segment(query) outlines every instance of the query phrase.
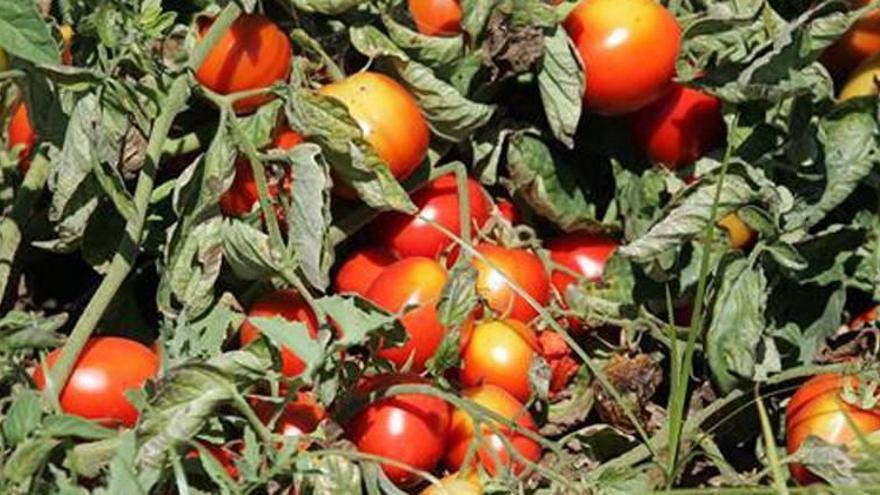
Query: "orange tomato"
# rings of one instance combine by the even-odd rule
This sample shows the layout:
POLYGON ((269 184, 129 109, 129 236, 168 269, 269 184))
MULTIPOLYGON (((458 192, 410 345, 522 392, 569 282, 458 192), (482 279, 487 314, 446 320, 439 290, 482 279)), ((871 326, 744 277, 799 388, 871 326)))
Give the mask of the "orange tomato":
MULTIPOLYGON (((268 318, 279 316, 289 321, 305 323, 312 338, 317 338, 319 324, 315 315, 307 303, 298 292, 290 290, 279 290, 268 294, 256 301, 251 307, 248 313, 248 317, 263 317, 268 318)), ((296 377, 305 372, 305 363, 290 349, 283 347, 281 351, 283 376, 296 377)), ((242 345, 246 345, 260 336, 259 329, 248 320, 241 325, 240 336, 242 345)))
MULTIPOLYGON (((474 461, 480 462, 490 475, 494 475, 504 468, 510 467, 514 474, 524 473, 526 467, 519 457, 535 462, 541 458, 541 447, 539 443, 520 432, 505 425, 493 422, 493 427, 483 422, 480 427, 477 452, 474 461), (508 442, 520 457, 512 455, 507 446, 508 442), (496 457, 501 462, 500 467, 496 462, 496 457)), ((523 405, 502 388, 492 385, 485 385, 463 390, 461 396, 515 423, 520 429, 537 431, 537 427, 531 415, 523 405)), ((469 413, 460 409, 454 409, 449 429, 448 445, 444 459, 446 465, 452 470, 461 470, 472 440, 476 434, 474 421, 469 413)))
POLYGON ((584 99, 586 106, 594 112, 605 115, 619 115, 637 110, 657 100, 667 89, 675 74, 675 65, 681 42, 681 29, 674 16, 655 0, 583 0, 569 15, 565 22, 565 27, 574 42, 586 68, 586 87, 584 99))
POLYGON ((440 486, 432 484, 423 490, 420 495, 483 495, 483 489, 478 476, 474 473, 468 476, 464 476, 459 473, 455 473, 446 476, 440 480, 440 486))
MULTIPOLYGON (((880 10, 873 10, 855 22, 843 36, 825 50, 820 59, 837 82, 842 82, 860 64, 869 57, 880 52, 880 10)), ((870 0, 852 0, 851 2, 854 8, 861 8, 868 4, 870 0)))
POLYGON ((491 309, 500 314, 525 322, 532 320, 539 313, 523 298, 516 294, 506 279, 519 286, 543 307, 549 302, 550 288, 549 278, 542 262, 534 253, 521 249, 511 249, 483 243, 476 246, 476 251, 486 258, 489 264, 475 255, 471 263, 478 270, 477 291, 488 303, 491 309))
MULTIPOLYGON (((864 435, 880 429, 880 410, 864 410, 847 403, 840 397, 847 379, 857 387, 857 378, 831 374, 822 374, 815 376, 803 384, 793 396, 787 407, 786 416, 787 447, 789 454, 794 454, 808 437, 813 436, 833 444, 845 444, 855 441, 859 436, 859 432, 864 435)), ((809 484, 819 480, 804 465, 793 463, 789 466, 793 477, 800 485, 809 484)))
POLYGON ((451 36, 461 33, 461 24, 462 10, 459 0, 408 0, 409 9, 418 30, 423 34, 434 36, 451 36))
MULTIPOLYGON (((390 77, 374 72, 360 72, 343 80, 326 85, 321 88, 320 93, 338 100, 345 104, 354 120, 358 123, 365 139, 370 143, 377 153, 388 165, 394 177, 403 181, 420 165, 427 155, 430 136, 429 129, 413 96, 402 86, 390 77)), ((338 188, 336 193, 349 198, 355 197, 349 187, 338 188)))
POLYGON ((23 99, 19 99, 14 105, 8 127, 8 147, 10 150, 19 149, 18 158, 18 165, 21 172, 26 173, 30 164, 30 155, 37 141, 37 137, 29 119, 27 107, 23 99))
POLYGON ((337 293, 352 293, 365 296, 371 285, 381 272, 397 260, 387 249, 379 247, 368 247, 354 252, 341 264, 334 280, 335 289, 337 293))
POLYGON ((466 342, 463 343, 461 354, 461 367, 459 376, 463 386, 474 386, 484 384, 495 385, 503 389, 522 402, 527 401, 531 394, 529 373, 533 358, 541 353, 537 337, 532 329, 518 320, 509 320, 485 322, 475 326, 466 342))
POLYGON ((442 341, 445 331, 438 318, 436 305, 448 278, 447 273, 437 261, 422 257, 411 257, 396 262, 381 272, 368 289, 366 297, 378 306, 390 312, 398 312, 407 307, 413 307, 401 317, 401 322, 407 333, 407 340, 402 346, 381 348, 378 355, 387 359, 400 368, 412 359, 411 370, 417 372, 424 370, 426 361, 432 356, 442 341))
POLYGON ((757 233, 750 227, 735 213, 730 213, 719 220, 717 225, 727 232, 731 247, 741 250, 750 247, 755 241, 757 237, 757 233))
MULTIPOLYGON (((286 79, 290 71, 292 50, 290 40, 286 34, 268 18, 259 14, 243 14, 237 18, 212 49, 196 73, 196 79, 203 85, 213 91, 224 95, 239 92, 266 88, 286 79)), ((249 113, 254 111, 261 105, 272 99, 272 94, 249 97, 235 102, 234 108, 237 113, 249 113)), ((200 23, 199 33, 202 37, 208 30, 213 21, 208 20, 200 23)))

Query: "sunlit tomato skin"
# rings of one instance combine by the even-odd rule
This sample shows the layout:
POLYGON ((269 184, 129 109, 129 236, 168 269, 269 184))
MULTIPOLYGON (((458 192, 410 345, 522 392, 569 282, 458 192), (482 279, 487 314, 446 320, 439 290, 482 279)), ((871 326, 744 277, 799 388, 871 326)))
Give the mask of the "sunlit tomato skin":
POLYGON ((442 341, 445 331, 439 320, 436 310, 436 305, 448 278, 445 269, 435 260, 422 257, 411 257, 396 262, 381 272, 367 291, 366 298, 378 306, 390 312, 398 312, 407 307, 414 307, 401 317, 401 322, 407 333, 407 341, 400 347, 384 347, 379 352, 380 357, 387 359, 400 368, 412 359, 411 370, 418 372, 424 370, 426 361, 432 356, 442 341))
POLYGON ((497 207, 502 218, 512 225, 516 225, 522 222, 522 215, 516 205, 511 201, 506 199, 502 199, 497 202, 497 207))
POLYGON ((489 262, 484 261, 478 256, 473 257, 472 264, 478 270, 477 291, 488 303, 491 309, 499 314, 525 322, 532 320, 539 312, 515 292, 505 277, 520 287, 541 306, 545 306, 549 301, 550 293, 549 277, 542 262, 537 255, 522 249, 510 249, 483 243, 476 246, 476 251, 489 262))
POLYGON ((757 233, 750 227, 735 213, 730 213, 719 220, 717 225, 727 232, 729 243, 735 249, 741 250, 749 248, 754 243, 757 238, 757 233))
MULTIPOLYGON (((388 165, 393 176, 400 180, 404 180, 420 165, 427 155, 430 136, 429 129, 413 96, 399 83, 387 76, 373 72, 360 72, 343 80, 326 85, 321 88, 320 93, 341 101, 348 109, 350 114, 358 124, 365 138, 388 165)), ((337 193, 348 198, 355 197, 350 188, 336 188, 337 193)))
POLYGON ((468 476, 464 476, 458 473, 454 473, 442 478, 440 481, 441 486, 431 485, 423 490, 419 495, 483 495, 484 492, 478 476, 475 473, 468 476))
MULTIPOLYGON (((837 82, 844 80, 854 68, 869 57, 880 52, 880 10, 874 10, 865 15, 855 22, 845 34, 833 44, 825 50, 820 59, 837 82)), ((853 0, 849 2, 856 8, 861 8, 868 4, 870 0, 853 0)))
MULTIPOLYGON (((808 437, 813 436, 833 444, 845 444, 855 441, 860 435, 866 435, 880 429, 880 410, 864 410, 845 402, 840 395, 843 391, 847 378, 840 375, 822 374, 814 377, 803 384, 791 399, 786 411, 787 447, 789 454, 794 454, 808 437)), ((793 477, 799 484, 804 485, 820 481, 805 466, 792 462, 790 469, 793 477)), ((857 385, 856 379, 850 376, 851 384, 857 385)))
POLYGON ((713 96, 694 89, 675 83, 660 99, 629 116, 628 123, 632 136, 650 160, 673 170, 685 165, 692 163, 719 145, 724 137, 724 124, 722 116, 720 100, 713 96))
MULTIPOLYGON (((417 215, 410 215, 396 212, 383 215, 376 222, 376 240, 402 258, 413 256, 422 256, 435 258, 455 241, 443 232, 423 219, 427 219, 436 223, 457 235, 461 236, 460 205, 456 178, 453 173, 436 179, 412 195, 412 201, 419 210, 417 215)), ((471 224, 473 229, 481 229, 491 216, 491 206, 486 192, 478 182, 469 178, 467 182, 471 224)))
MULTIPOLYGON (((278 316, 292 322, 300 322, 306 325, 312 338, 317 338, 319 324, 314 313, 300 294, 292 290, 279 290, 268 294, 256 301, 251 307, 248 313, 248 318, 257 317, 271 318, 278 316)), ((296 377, 305 371, 305 363, 289 349, 285 347, 281 350, 283 376, 296 377)), ((259 329, 247 319, 241 326, 240 334, 241 344, 246 345, 260 336, 259 329)))
MULTIPOLYGON (((501 424, 494 424, 497 430, 484 423, 479 432, 480 438, 475 461, 480 462, 490 475, 495 475, 504 468, 510 467, 514 474, 523 473, 526 467, 518 458, 511 454, 499 434, 505 437, 520 456, 532 462, 537 462, 541 456, 541 447, 539 443, 520 432, 501 424), (501 467, 495 462, 496 456, 501 461, 501 467)), ((495 413, 512 421, 522 430, 537 431, 537 426, 527 409, 511 395, 499 387, 492 385, 484 385, 463 390, 462 396, 495 413)), ((462 469, 471 441, 475 434, 474 421, 466 410, 454 409, 449 429, 448 446, 444 459, 446 466, 453 470, 462 469)))
MULTIPOLYGON (((212 49, 196 73, 196 79, 203 85, 213 91, 224 95, 239 92, 266 88, 286 79, 290 71, 292 50, 290 40, 280 28, 265 16, 258 14, 243 14, 237 18, 212 49)), ((233 107, 237 113, 250 113, 273 97, 270 95, 259 95, 236 101, 233 107)), ((200 37, 206 34, 212 22, 208 20, 199 26, 200 37)))
MULTIPOLYGON (((140 389, 147 380, 155 377, 159 368, 159 360, 157 355, 147 347, 135 341, 117 337, 95 337, 88 341, 74 367, 69 379, 59 397, 61 408, 65 413, 99 421, 106 426, 134 426, 138 419, 138 411, 128 400, 125 395, 126 390, 140 389)), ((38 366, 34 374, 34 382, 40 390, 44 389, 46 382, 42 366, 38 366)), ((51 369, 61 353, 61 349, 56 349, 47 356, 47 368, 51 369)))
POLYGON ((459 34, 461 30, 461 23, 462 12, 459 0, 407 0, 410 12, 419 32, 431 36, 449 36, 459 34))
MULTIPOLYGON (((228 216, 239 217, 247 215, 259 201, 259 195, 250 161, 241 158, 235 162, 235 175, 232 185, 220 198, 221 211, 228 216)), ((276 149, 288 150, 303 142, 303 137, 285 126, 277 132, 273 144, 276 149)), ((292 178, 289 170, 285 170, 283 178, 279 179, 272 177, 267 177, 268 190, 270 198, 277 199, 279 192, 279 181, 282 190, 289 195, 292 185, 292 178)), ((278 212, 283 214, 283 208, 277 205, 278 212)))
POLYGON ((334 280, 334 286, 337 293, 352 293, 364 296, 373 282, 385 268, 396 262, 397 258, 384 248, 375 246, 361 249, 354 252, 341 263, 334 280))
POLYGON ((30 157, 37 140, 37 136, 31 124, 28 114, 28 110, 24 100, 18 100, 14 105, 8 127, 8 146, 10 150, 19 149, 18 158, 18 165, 22 174, 28 170, 30 163, 30 157))
POLYGON ((484 384, 495 385, 503 389, 522 402, 526 402, 531 394, 529 372, 533 359, 541 352, 535 331, 519 321, 510 319, 501 321, 490 321, 476 325, 461 350, 461 366, 459 377, 463 385, 469 387, 484 384))
MULTIPOLYGON (((450 406, 440 398, 423 394, 401 394, 380 399, 366 406, 345 426, 346 436, 355 443, 359 451, 388 458, 420 470, 431 471, 437 466, 445 451, 450 419, 450 406)), ((425 380, 413 375, 382 375, 371 379, 357 391, 361 394, 382 390, 394 385, 410 384, 426 384, 425 380)), ((419 480, 416 474, 397 466, 383 463, 382 468, 391 481, 403 488, 419 480)))
POLYGON ((657 100, 667 88, 675 74, 675 64, 681 44, 681 29, 673 15, 655 0, 583 0, 569 15, 565 22, 565 28, 574 42, 586 68, 586 89, 584 99, 586 106, 594 112, 605 115, 619 115, 637 110, 657 100))
POLYGON ((574 274, 584 279, 595 282, 601 281, 605 265, 619 245, 617 241, 605 236, 584 232, 574 232, 557 237, 548 242, 546 246, 550 253, 550 257, 553 263, 565 269, 554 269, 551 275, 551 283, 556 291, 563 300, 569 287, 578 281, 574 274))

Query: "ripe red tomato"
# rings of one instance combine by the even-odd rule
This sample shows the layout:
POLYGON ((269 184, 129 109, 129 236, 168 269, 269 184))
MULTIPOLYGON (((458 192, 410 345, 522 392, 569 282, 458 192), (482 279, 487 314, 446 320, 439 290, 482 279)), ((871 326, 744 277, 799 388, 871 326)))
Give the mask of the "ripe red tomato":
MULTIPOLYGON (((833 44, 825 50, 820 59, 837 82, 845 80, 853 70, 867 58, 880 52, 880 10, 874 10, 865 15, 853 24, 847 32, 833 44)), ((861 8, 868 4, 870 0, 850 0, 853 8, 861 8)))
MULTIPOLYGON (((412 201, 419 210, 418 216, 395 212, 383 215, 376 222, 376 239, 378 243, 385 246, 402 258, 413 256, 422 256, 434 258, 453 243, 452 239, 420 217, 428 219, 461 236, 460 207, 456 179, 454 173, 436 179, 412 195, 412 201)), ((469 200, 471 224, 473 228, 481 229, 491 216, 491 206, 486 192, 478 182, 469 178, 467 182, 469 200)))
POLYGON ((341 264, 334 281, 335 291, 339 293, 352 293, 365 296, 370 286, 383 270, 395 262, 398 259, 383 247, 367 247, 354 252, 341 264))
MULTIPOLYGON (((450 420, 450 406, 440 398, 422 394, 401 394, 380 399, 370 404, 358 413, 345 427, 347 437, 355 443, 359 451, 388 458, 420 470, 431 471, 436 467, 446 450, 446 443, 450 420)), ((380 391, 394 385, 428 383, 417 375, 382 375, 370 378, 356 392, 365 395, 375 391, 380 391)), ((382 468, 391 481, 400 486, 409 486, 420 479, 414 474, 400 467, 383 463, 382 468)))
MULTIPOLYGON (((224 95, 239 92, 270 87, 274 83, 283 81, 289 76, 292 50, 290 40, 286 34, 268 18, 259 14, 243 14, 237 18, 212 49, 196 73, 196 79, 203 85, 213 91, 224 95)), ((272 99, 271 95, 265 94, 239 100, 233 105, 236 113, 247 113, 255 111, 259 106, 272 99)), ((208 32, 213 20, 200 21, 199 31, 200 37, 208 32)))
MULTIPOLYGON (((235 462, 241 455, 241 451, 243 447, 243 442, 239 440, 226 445, 220 445, 204 442, 200 442, 205 448, 221 465, 230 477, 234 480, 238 480, 240 472, 235 462)), ((200 454, 198 449, 192 449, 187 456, 189 458, 198 458, 200 454)))
POLYGON ((409 10, 418 29, 422 34, 433 36, 452 36, 460 33, 462 12, 459 0, 408 0, 409 10))
MULTIPOLYGON (((335 98, 347 106, 350 114, 358 124, 365 138, 388 165, 393 176, 400 180, 407 178, 421 163, 427 155, 430 136, 429 129, 413 96, 402 86, 394 80, 382 74, 371 72, 360 72, 343 80, 323 86, 319 92, 324 95, 335 98)), ((341 189, 337 188, 337 193, 348 198, 354 198, 354 192, 346 186, 341 189)))
MULTIPOLYGON (((159 366, 158 356, 147 347, 135 341, 117 337, 96 337, 89 340, 75 365, 68 381, 59 397, 61 408, 65 413, 99 421, 106 426, 122 425, 128 427, 134 426, 138 419, 138 412, 125 396, 125 391, 142 387, 147 380, 156 376, 159 366)), ((42 366, 38 366, 34 374, 34 382, 40 390, 45 389, 46 382, 42 366)), ((47 356, 47 366, 50 370, 61 353, 61 349, 56 349, 47 356)))
POLYGON ((521 249, 510 249, 483 243, 476 246, 476 251, 487 259, 489 264, 474 256, 472 263, 478 272, 477 287, 478 292, 488 303, 491 309, 500 314, 525 322, 532 320, 539 313, 526 300, 516 294, 505 278, 505 275, 513 283, 519 286, 543 307, 548 303, 550 292, 549 278, 541 259, 531 252, 521 249))
MULTIPOLYGON (((519 431, 500 424, 494 425, 499 433, 487 424, 483 423, 480 428, 479 446, 475 457, 492 477, 500 471, 495 461, 496 457, 501 461, 501 468, 511 467, 513 474, 520 474, 526 469, 525 464, 511 454, 501 436, 505 438, 519 455, 532 462, 537 462, 541 456, 541 445, 519 431)), ((537 426, 527 409, 511 395, 499 387, 491 384, 462 390, 462 396, 491 411, 516 423, 519 429, 537 431, 537 426)), ((449 430, 448 446, 444 459, 446 465, 452 470, 461 470, 475 433, 474 422, 470 414, 460 409, 454 409, 449 430)))
MULTIPOLYGON (((229 216, 240 217, 250 213, 259 200, 259 196, 250 161, 241 158, 235 162, 235 175, 232 185, 220 198, 220 206, 223 213, 229 216)), ((273 143, 274 147, 287 150, 303 142, 302 136, 285 126, 277 132, 273 143)), ((283 178, 267 177, 269 196, 274 199, 278 197, 279 191, 279 182, 282 189, 286 194, 290 193, 292 181, 290 171, 286 169, 283 178)), ((279 217, 283 213, 283 209, 278 204, 276 208, 279 217)))
POLYGON ((605 265, 619 244, 616 240, 600 235, 583 232, 575 232, 560 236, 550 241, 547 245, 552 262, 571 271, 558 269, 552 270, 551 281, 554 288, 563 299, 569 286, 578 280, 573 274, 593 282, 601 280, 605 265))
POLYGON ((477 325, 463 344, 461 354, 461 368, 459 374, 462 384, 469 387, 484 384, 495 385, 503 389, 522 402, 526 402, 531 394, 529 372, 534 357, 540 354, 538 339, 533 330, 518 320, 489 321, 477 325))
MULTIPOLYGON (((845 402, 840 396, 845 386, 845 380, 849 379, 853 385, 857 385, 855 377, 846 378, 835 374, 824 374, 815 376, 803 384, 791 399, 786 411, 787 449, 790 454, 795 453, 809 436, 814 436, 832 444, 844 444, 855 441, 859 435, 857 431, 864 435, 880 429, 880 410, 864 410, 845 402)), ((793 477, 798 483, 804 485, 819 481, 805 466, 792 462, 790 469, 793 477)))
MULTIPOLYGON (((300 294, 292 290, 279 290, 268 294, 256 301, 249 310, 248 317, 264 317, 268 318, 279 316, 289 321, 305 323, 312 338, 317 337, 319 324, 315 315, 307 303, 300 294)), ((287 377, 296 377, 305 371, 305 363, 289 349, 285 347, 281 351, 282 363, 282 374, 287 377)), ((249 320, 245 320, 240 329, 241 344, 246 345, 260 336, 260 332, 249 320)))
POLYGON ((12 150, 20 146, 18 157, 18 165, 21 172, 24 173, 28 170, 30 163, 30 156, 37 139, 36 134, 29 119, 27 106, 24 101, 20 99, 14 105, 8 127, 8 148, 12 150))
POLYGON ((407 307, 414 307, 401 317, 401 322, 407 333, 407 341, 400 347, 385 347, 379 351, 379 356, 389 360, 399 367, 403 366, 412 358, 411 370, 418 372, 424 370, 425 362, 432 356, 442 341, 446 329, 440 324, 436 310, 436 305, 448 277, 446 272, 438 262, 429 258, 419 257, 411 257, 396 262, 381 272, 368 289, 366 297, 378 306, 390 312, 397 312, 407 307))
POLYGON ((586 89, 584 98, 586 106, 596 113, 607 115, 619 115, 639 109, 658 99, 667 89, 675 74, 675 63, 680 49, 681 29, 674 16, 655 0, 583 0, 569 15, 565 22, 565 27, 574 42, 586 68, 586 89))
MULTIPOLYGON (((296 393, 296 399, 286 405, 284 410, 277 422, 277 431, 286 437, 297 438, 315 431, 320 423, 326 418, 326 410, 316 401, 311 393, 302 391, 296 393)), ((252 404, 257 416, 264 422, 270 421, 277 412, 277 405, 265 400, 253 400, 252 404)))
POLYGON ((501 215, 506 221, 512 225, 518 224, 522 222, 522 216, 519 210, 512 201, 506 199, 502 199, 497 202, 497 206, 501 215))
POLYGON ((724 123, 722 118, 721 101, 709 94, 675 83, 672 88, 656 101, 631 115, 628 120, 630 131, 635 141, 645 152, 649 159, 673 170, 695 161, 720 144, 724 137, 724 123))
POLYGON ((880 306, 875 305, 861 313, 849 323, 850 329, 860 329, 876 323, 878 319, 878 309, 880 306))

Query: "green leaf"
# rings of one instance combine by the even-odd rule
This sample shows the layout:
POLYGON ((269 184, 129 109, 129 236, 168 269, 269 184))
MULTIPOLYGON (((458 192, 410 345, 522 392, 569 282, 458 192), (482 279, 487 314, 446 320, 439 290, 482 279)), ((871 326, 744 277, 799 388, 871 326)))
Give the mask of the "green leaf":
POLYGON ((434 354, 427 363, 427 367, 436 376, 441 376, 444 371, 458 365, 460 360, 461 332, 463 325, 470 320, 480 301, 476 290, 477 270, 469 263, 462 261, 454 266, 437 304, 437 315, 440 322, 446 330, 443 339, 434 354))
POLYGON ((48 24, 44 22, 36 8, 36 2, 16 0, 0 0, 0 48, 17 57, 38 64, 54 65, 60 62, 59 48, 51 34, 48 24))
POLYGON ((210 307, 215 298, 215 283, 220 272, 223 256, 221 229, 223 225, 222 217, 216 216, 195 227, 176 245, 169 262, 165 265, 159 288, 159 302, 166 306, 161 309, 170 314, 176 313, 175 307, 170 304, 171 296, 181 304, 186 314, 194 317, 201 314, 210 307))
POLYGON ((557 27, 551 36, 544 36, 544 53, 540 70, 537 79, 545 114, 555 137, 571 149, 574 145, 574 136, 580 121, 585 84, 584 72, 580 65, 571 41, 564 29, 557 27))
POLYGON ((295 258, 307 281, 314 287, 323 291, 329 284, 329 270, 333 263, 333 248, 329 239, 329 228, 332 221, 329 196, 331 182, 327 173, 328 167, 323 161, 320 148, 313 144, 303 144, 290 151, 288 155, 292 164, 293 181, 290 207, 288 211, 290 243, 294 250, 295 258))
POLYGON ((61 442, 55 439, 39 436, 27 440, 19 444, 9 457, 6 458, 2 468, 3 478, 16 483, 22 482, 32 477, 45 463, 48 459, 49 455, 61 442))
POLYGON ((340 14, 352 9, 363 2, 360 0, 291 0, 291 3, 298 9, 307 12, 319 13, 323 14, 334 15, 340 14))
POLYGON ((32 349, 37 348, 56 347, 63 343, 63 337, 55 332, 64 326, 68 318, 64 313, 47 317, 42 317, 16 310, 11 310, 0 319, 0 350, 32 349))
POLYGON ((134 431, 130 430, 121 434, 121 441, 115 455, 110 464, 109 479, 106 489, 107 495, 123 493, 148 495, 150 487, 142 484, 139 478, 146 473, 135 465, 136 443, 136 437, 134 431))
POLYGON ((13 445, 20 443, 32 432, 39 426, 42 416, 42 409, 37 391, 31 390, 25 390, 17 396, 7 412, 2 424, 3 433, 8 442, 13 445))
POLYGON ((381 18, 391 40, 412 59, 429 67, 441 75, 451 73, 453 66, 459 62, 459 58, 464 54, 464 41, 463 36, 426 36, 397 22, 389 15, 383 14, 381 18))
POLYGON ((397 319, 383 311, 379 310, 362 299, 355 297, 330 296, 318 300, 317 304, 340 329, 340 338, 335 342, 342 347, 365 344, 371 335, 381 329, 397 325, 397 319))
POLYGON ((44 435, 59 438, 72 438, 90 440, 98 440, 116 437, 117 431, 103 426, 93 421, 77 416, 63 414, 59 415, 48 416, 44 419, 41 426, 41 433, 44 435))
POLYGON ((279 316, 274 318, 262 317, 251 317, 247 320, 256 327, 262 335, 266 336, 280 349, 286 348, 302 360, 306 365, 305 375, 309 375, 320 365, 324 358, 324 351, 320 342, 311 336, 308 328, 303 322, 291 321, 279 316))
POLYGON ((243 315, 234 309, 237 305, 235 299, 230 294, 224 293, 207 315, 195 321, 190 322, 181 317, 174 328, 163 328, 162 334, 164 343, 163 348, 168 362, 174 365, 179 364, 189 359, 196 358, 208 359, 213 358, 221 354, 223 346, 231 329, 238 328, 244 319, 243 315))
POLYGON ((241 220, 225 218, 221 229, 224 258, 235 275, 243 280, 262 280, 278 274, 281 268, 278 260, 273 258, 269 237, 266 233, 241 220))
POLYGON ((481 38, 489 18, 492 12, 503 0, 461 0, 462 15, 461 24, 463 30, 470 35, 472 39, 477 40, 481 38))

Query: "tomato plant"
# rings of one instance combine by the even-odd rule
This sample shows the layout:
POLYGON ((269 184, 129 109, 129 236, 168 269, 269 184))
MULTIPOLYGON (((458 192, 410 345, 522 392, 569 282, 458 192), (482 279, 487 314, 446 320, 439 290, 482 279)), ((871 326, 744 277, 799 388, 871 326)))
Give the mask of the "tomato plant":
MULTIPOLYGON (((269 293, 257 300, 250 308, 248 312, 248 317, 262 317, 267 318, 280 317, 290 321, 303 323, 313 339, 317 336, 319 324, 315 315, 310 307, 300 294, 291 290, 281 290, 269 293)), ((282 373, 289 377, 295 377, 301 374, 305 369, 305 364, 302 359, 295 354, 289 348, 284 347, 281 352, 282 362, 282 373)), ((242 345, 246 345, 260 336, 260 330, 247 319, 241 326, 240 335, 242 345)))
POLYGON ((485 260, 476 255, 472 262, 478 273, 477 290, 486 300, 491 309, 501 315, 526 322, 536 317, 539 312, 511 287, 511 283, 515 284, 542 306, 548 302, 550 294, 549 278, 542 262, 535 254, 523 249, 511 249, 484 243, 477 246, 476 250, 485 260))
POLYGON ((658 3, 651 0, 582 0, 565 21, 565 27, 574 42, 586 68, 587 78, 584 100, 587 107, 600 114, 619 115, 637 110, 657 100, 668 88, 675 74, 675 64, 681 44, 681 30, 674 16, 658 3))
POLYGON ((18 149, 18 160, 19 168, 22 172, 26 172, 29 167, 31 153, 37 141, 37 136, 31 124, 28 114, 28 110, 24 100, 19 100, 13 105, 12 116, 8 125, 8 149, 18 149))
MULTIPOLYGON (((159 360, 156 354, 144 345, 132 340, 116 337, 97 337, 89 340, 75 364, 69 381, 61 392, 59 399, 62 410, 67 413, 89 419, 95 419, 109 426, 123 425, 131 427, 138 421, 138 411, 129 401, 125 394, 129 390, 141 388, 147 380, 155 378, 159 368, 159 360)), ((43 367, 39 365, 34 373, 33 379, 38 388, 44 389, 47 382, 43 367)), ((55 350, 47 356, 46 367, 50 371, 60 356, 60 350, 55 350)))
POLYGON ((533 360, 540 352, 537 338, 533 330, 518 320, 488 321, 476 325, 462 346, 462 364, 459 374, 461 382, 466 386, 485 384, 495 385, 503 389, 522 402, 526 402, 531 394, 529 374, 533 360))
POLYGON ((424 34, 432 36, 444 36, 455 35, 461 32, 461 25, 462 9, 459 0, 408 0, 409 11, 419 31, 424 34))

